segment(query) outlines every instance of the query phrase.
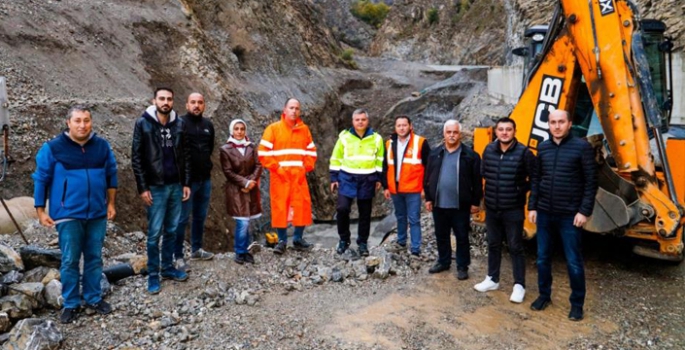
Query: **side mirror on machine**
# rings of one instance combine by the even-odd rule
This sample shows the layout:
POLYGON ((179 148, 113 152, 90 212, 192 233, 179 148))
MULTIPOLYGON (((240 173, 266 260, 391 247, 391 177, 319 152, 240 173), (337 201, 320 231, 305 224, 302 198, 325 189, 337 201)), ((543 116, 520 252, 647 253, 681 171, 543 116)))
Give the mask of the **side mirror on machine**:
POLYGON ((526 47, 519 47, 512 50, 512 53, 517 56, 524 57, 528 56, 529 52, 529 49, 526 47))

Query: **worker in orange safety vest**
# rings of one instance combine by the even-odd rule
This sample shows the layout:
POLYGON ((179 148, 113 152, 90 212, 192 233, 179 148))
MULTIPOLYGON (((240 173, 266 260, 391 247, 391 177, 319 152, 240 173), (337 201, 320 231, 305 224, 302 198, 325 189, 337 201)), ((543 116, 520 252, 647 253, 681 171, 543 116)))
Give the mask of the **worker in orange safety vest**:
POLYGON ((394 248, 399 251, 406 251, 407 239, 407 225, 410 229, 411 245, 410 250, 413 255, 420 256, 421 250, 421 226, 420 219, 424 172, 430 153, 430 146, 425 138, 414 133, 410 118, 405 115, 395 117, 395 132, 387 142, 385 148, 385 154, 383 164, 383 177, 384 195, 386 199, 392 199, 395 214, 397 221, 397 240, 394 248))
POLYGON ((280 121, 270 124, 265 130, 259 145, 258 152, 259 159, 262 164, 270 173, 270 195, 272 226, 277 229, 279 242, 272 252, 279 255, 285 253, 287 245, 287 226, 290 221, 295 228, 293 239, 293 248, 300 250, 309 249, 312 245, 304 240, 303 236, 304 226, 312 224, 311 199, 305 173, 313 171, 318 154, 309 129, 300 118, 300 102, 292 97, 287 101, 282 113, 280 121))

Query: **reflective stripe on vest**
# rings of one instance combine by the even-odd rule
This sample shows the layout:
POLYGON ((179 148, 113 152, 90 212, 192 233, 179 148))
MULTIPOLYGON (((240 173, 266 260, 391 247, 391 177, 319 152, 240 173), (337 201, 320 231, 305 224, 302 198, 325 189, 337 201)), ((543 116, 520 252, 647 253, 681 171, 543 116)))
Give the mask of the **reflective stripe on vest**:
POLYGON ((392 146, 392 139, 388 140, 386 144, 388 169, 387 176, 388 189, 392 194, 403 193, 420 193, 423 189, 423 184, 424 168, 422 164, 421 156, 423 144, 425 139, 418 135, 412 133, 403 158, 402 159, 402 164, 399 178, 399 182, 396 182, 396 174, 395 159, 392 146), (397 187, 399 183, 399 190, 397 187))

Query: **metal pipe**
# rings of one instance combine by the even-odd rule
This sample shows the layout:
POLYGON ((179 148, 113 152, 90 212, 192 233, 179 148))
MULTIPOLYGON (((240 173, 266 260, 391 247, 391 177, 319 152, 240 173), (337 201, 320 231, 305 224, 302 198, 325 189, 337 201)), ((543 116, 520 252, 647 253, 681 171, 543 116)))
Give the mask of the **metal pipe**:
POLYGON ((661 131, 658 127, 652 125, 652 131, 655 137, 656 142, 660 159, 662 164, 662 168, 667 186, 670 198, 673 203, 677 204, 678 202, 677 196, 671 173, 670 166, 666 154, 665 145, 661 131))

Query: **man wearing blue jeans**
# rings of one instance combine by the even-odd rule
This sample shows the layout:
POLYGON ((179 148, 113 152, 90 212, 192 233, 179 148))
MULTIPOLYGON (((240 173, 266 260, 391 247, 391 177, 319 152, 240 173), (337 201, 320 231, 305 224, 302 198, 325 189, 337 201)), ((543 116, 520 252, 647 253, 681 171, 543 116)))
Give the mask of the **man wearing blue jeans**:
POLYGON ((213 166, 211 158, 214 148, 214 140, 215 134, 212 122, 202 116, 205 109, 205 103, 203 95, 196 93, 191 93, 188 97, 186 105, 187 114, 181 117, 184 123, 183 133, 186 140, 186 147, 191 156, 191 194, 189 199, 183 203, 179 223, 177 229, 175 249, 174 253, 176 261, 176 267, 182 270, 189 271, 184 258, 183 249, 186 229, 192 212, 191 235, 191 260, 210 260, 215 255, 202 249, 204 227, 209 205, 211 190, 211 171, 213 166))
POLYGON ((103 315, 111 312, 111 306, 102 299, 101 285, 102 267, 102 249, 105 237, 107 220, 113 220, 116 214, 115 199, 117 184, 117 165, 110 144, 92 132, 91 113, 87 106, 77 105, 70 109, 67 115, 68 130, 43 145, 36 157, 36 170, 33 175, 35 205, 40 223, 44 226, 57 228, 62 256, 60 271, 64 304, 60 319, 61 323, 71 323, 77 318, 81 300, 79 288, 79 263, 83 254, 82 292, 86 306, 103 315), (49 215, 45 210, 47 200, 50 202, 49 215))
POLYGON ((424 170, 430 154, 430 148, 426 139, 414 133, 410 118, 404 114, 395 118, 395 132, 386 143, 383 161, 383 170, 382 183, 385 189, 384 194, 386 199, 392 198, 395 216, 397 220, 397 243, 401 250, 406 250, 407 234, 407 222, 409 222, 411 239, 411 255, 420 256, 421 250, 421 227, 420 223, 421 203, 421 197, 423 190, 423 184, 424 170))
POLYGON ((574 321, 583 320, 583 309, 586 290, 585 286, 584 265, 582 255, 582 227, 592 213, 597 189, 597 168, 594 149, 587 141, 573 136, 570 132, 572 123, 569 113, 563 110, 555 110, 549 114, 548 120, 549 130, 552 138, 541 143, 538 148, 538 176, 533 178, 528 208, 530 221, 537 224, 538 259, 537 257, 539 297, 531 304, 531 309, 538 311, 545 309, 551 302, 552 282, 552 235, 559 235, 566 257, 571 289, 570 301, 571 309, 568 318, 574 321))
POLYGON ((188 278, 187 273, 174 267, 173 258, 177 228, 181 212, 182 201, 186 201, 190 196, 190 154, 184 146, 183 123, 172 109, 173 103, 173 91, 168 88, 158 88, 155 92, 152 106, 148 107, 141 117, 136 121, 133 136, 131 160, 139 194, 148 211, 148 238, 147 243, 148 265, 148 292, 153 295, 161 291, 160 278, 184 281, 188 278), (159 243, 162 237, 161 268, 160 275, 160 258, 159 243))

